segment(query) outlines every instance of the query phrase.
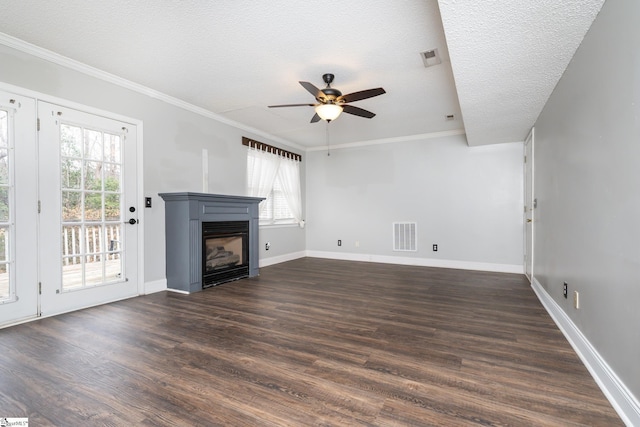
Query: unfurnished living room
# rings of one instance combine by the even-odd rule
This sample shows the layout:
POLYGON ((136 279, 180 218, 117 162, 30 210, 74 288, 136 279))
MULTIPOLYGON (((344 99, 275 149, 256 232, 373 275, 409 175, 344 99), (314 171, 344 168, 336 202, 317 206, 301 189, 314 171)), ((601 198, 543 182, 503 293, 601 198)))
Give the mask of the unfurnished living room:
POLYGON ((482 2, 451 0, 362 1, 79 1, 0 1, 0 425, 63 426, 354 426, 640 426, 640 226, 640 3, 633 0, 503 1, 482 2))

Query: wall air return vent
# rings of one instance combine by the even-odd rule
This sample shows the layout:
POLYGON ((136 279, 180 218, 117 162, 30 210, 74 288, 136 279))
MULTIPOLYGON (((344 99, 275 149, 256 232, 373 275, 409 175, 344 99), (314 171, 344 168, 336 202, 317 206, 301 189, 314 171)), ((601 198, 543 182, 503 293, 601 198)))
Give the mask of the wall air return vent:
POLYGON ((404 251, 417 252, 417 223, 413 222, 395 222, 393 225, 393 251, 404 251))
POLYGON ((440 64, 441 62, 440 55, 439 57, 438 48, 422 52, 420 54, 421 57, 425 67, 429 67, 440 64))

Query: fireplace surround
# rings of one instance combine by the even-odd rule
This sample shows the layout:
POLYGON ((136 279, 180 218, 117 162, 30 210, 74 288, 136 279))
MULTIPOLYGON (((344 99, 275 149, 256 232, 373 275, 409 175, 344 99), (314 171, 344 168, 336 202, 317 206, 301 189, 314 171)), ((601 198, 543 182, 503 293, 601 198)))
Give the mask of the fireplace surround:
POLYGON ((259 248, 258 244, 259 232, 259 216, 258 205, 264 198, 184 192, 179 193, 158 193, 165 203, 166 263, 167 288, 188 293, 201 291, 205 287, 212 286, 242 277, 253 277, 259 275, 259 248))

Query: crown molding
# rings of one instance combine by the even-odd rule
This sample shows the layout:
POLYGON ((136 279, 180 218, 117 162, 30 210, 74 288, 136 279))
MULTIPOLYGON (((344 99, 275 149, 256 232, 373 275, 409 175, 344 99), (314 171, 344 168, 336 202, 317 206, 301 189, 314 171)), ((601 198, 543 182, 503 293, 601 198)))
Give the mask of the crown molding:
POLYGON ((116 85, 164 102, 180 108, 247 132, 288 146, 306 152, 306 148, 287 140, 227 118, 203 108, 153 89, 99 69, 14 37, 0 31, 0 44, 84 74, 116 85))
POLYGON ((323 151, 329 149, 340 149, 403 142, 437 138, 465 134, 465 130, 461 129, 405 136, 363 141, 328 146, 310 147, 305 147, 285 139, 227 118, 203 108, 143 85, 131 81, 38 46, 32 44, 4 33, 0 32, 0 44, 81 73, 167 103, 177 107, 214 120, 221 123, 266 139, 283 144, 287 146, 304 152, 323 151))
POLYGON ((414 141, 421 140, 438 138, 459 135, 465 135, 466 133, 464 129, 455 129, 446 131, 418 134, 405 136, 363 141, 326 146, 307 148, 307 152, 314 151, 325 151, 328 149, 338 149, 359 147, 394 143, 414 141))

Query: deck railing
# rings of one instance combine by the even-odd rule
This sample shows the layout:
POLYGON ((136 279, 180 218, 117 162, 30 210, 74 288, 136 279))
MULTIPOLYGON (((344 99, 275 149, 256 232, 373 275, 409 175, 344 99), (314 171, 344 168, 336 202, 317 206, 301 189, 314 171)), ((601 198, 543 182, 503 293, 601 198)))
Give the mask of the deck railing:
POLYGON ((84 253, 86 257, 85 262, 91 262, 98 261, 103 255, 105 260, 119 259, 121 249, 120 224, 104 225, 105 236, 102 235, 102 225, 85 225, 83 234, 81 226, 67 226, 63 227, 62 236, 62 247, 63 265, 80 264, 80 256, 81 244, 84 244, 84 253), (104 237, 105 243, 101 243, 104 237))

